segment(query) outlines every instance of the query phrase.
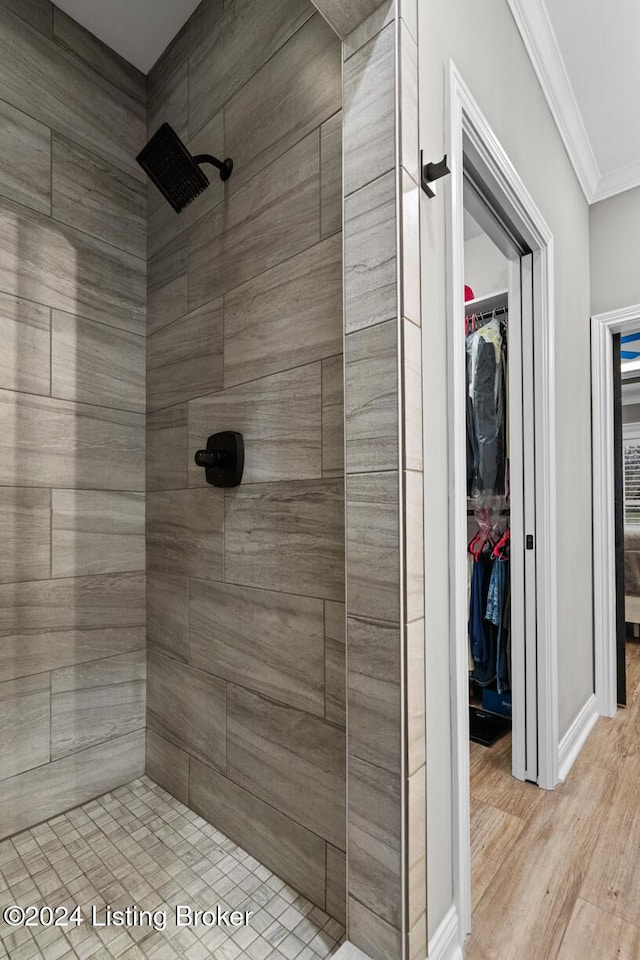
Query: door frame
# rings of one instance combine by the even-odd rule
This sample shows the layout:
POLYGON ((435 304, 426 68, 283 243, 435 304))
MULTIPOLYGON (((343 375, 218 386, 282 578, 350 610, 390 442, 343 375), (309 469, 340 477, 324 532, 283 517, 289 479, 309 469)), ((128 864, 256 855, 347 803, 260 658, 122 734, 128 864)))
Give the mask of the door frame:
POLYGON ((640 325, 640 304, 592 316, 591 321, 592 383, 592 463, 593 485, 593 589, 596 706, 599 715, 613 718, 617 711, 616 604, 615 519, 614 438, 613 335, 635 332, 640 325))
POLYGON ((463 939, 471 925, 471 879, 467 619, 467 577, 466 542, 466 447, 465 348, 463 324, 454 321, 464 315, 463 146, 466 138, 493 190, 533 252, 533 283, 535 318, 536 535, 538 703, 538 785, 551 790, 558 782, 559 758, 557 691, 556 502, 553 235, 452 60, 446 67, 446 141, 451 175, 447 189, 447 296, 449 423, 450 519, 450 667, 451 671, 454 900, 463 939))

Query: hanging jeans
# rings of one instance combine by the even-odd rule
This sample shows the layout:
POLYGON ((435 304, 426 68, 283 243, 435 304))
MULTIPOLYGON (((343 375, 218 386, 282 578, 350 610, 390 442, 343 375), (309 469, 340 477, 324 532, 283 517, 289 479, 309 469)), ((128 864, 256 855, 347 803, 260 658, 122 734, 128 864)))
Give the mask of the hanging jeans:
POLYGON ((482 686, 486 686, 496 678, 496 629, 494 625, 486 621, 485 616, 486 605, 491 575, 491 562, 482 558, 474 563, 471 586, 469 625, 469 632, 471 651, 475 666, 471 677, 482 686))
POLYGON ((496 673, 498 693, 506 693, 510 688, 509 674, 508 639, 510 625, 508 617, 508 602, 510 575, 510 565, 508 559, 494 559, 487 601, 486 619, 496 627, 496 673))

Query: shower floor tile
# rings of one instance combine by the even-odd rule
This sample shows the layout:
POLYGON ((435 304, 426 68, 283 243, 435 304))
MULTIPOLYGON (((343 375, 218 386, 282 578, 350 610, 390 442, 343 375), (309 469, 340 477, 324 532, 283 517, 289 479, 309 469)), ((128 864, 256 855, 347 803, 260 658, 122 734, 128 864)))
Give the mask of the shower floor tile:
POLYGON ((83 923, 64 927, 50 925, 47 913, 35 918, 36 925, 12 927, 0 917, 0 960, 210 960, 325 960, 336 951, 344 936, 344 928, 216 829, 145 776, 110 793, 0 843, 0 914, 13 904, 21 908, 78 908, 83 923), (176 905, 183 905, 194 911, 253 911, 247 925, 235 926, 176 923, 176 905), (125 926, 106 923, 108 905, 112 912, 129 910, 135 924, 125 926), (139 911, 160 911, 156 919, 161 926, 166 912, 166 929, 155 930, 149 918, 139 911))

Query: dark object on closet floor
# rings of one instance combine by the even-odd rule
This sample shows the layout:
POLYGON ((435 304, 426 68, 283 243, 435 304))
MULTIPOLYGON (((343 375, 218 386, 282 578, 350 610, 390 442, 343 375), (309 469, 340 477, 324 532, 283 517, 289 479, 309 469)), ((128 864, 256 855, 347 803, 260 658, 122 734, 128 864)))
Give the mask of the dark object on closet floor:
POLYGON ((470 706, 469 710, 470 730, 470 740, 484 746, 490 746, 511 730, 511 720, 507 718, 470 706))

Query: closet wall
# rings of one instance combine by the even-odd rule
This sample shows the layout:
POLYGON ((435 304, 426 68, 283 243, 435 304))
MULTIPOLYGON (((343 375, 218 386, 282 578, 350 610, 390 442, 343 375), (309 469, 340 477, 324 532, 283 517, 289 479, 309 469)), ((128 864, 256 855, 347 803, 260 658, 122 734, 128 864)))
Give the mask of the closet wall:
MULTIPOLYGON (((592 575, 590 459, 589 240, 588 208, 506 1, 492 0, 479 5, 467 0, 454 0, 446 4, 427 0, 420 4, 420 77, 421 143, 428 157, 440 158, 445 151, 444 88, 445 66, 452 58, 523 179, 554 234, 555 261, 555 326, 557 470, 558 598, 559 733, 562 738, 593 690, 591 593, 592 575)), ((432 937, 452 903, 450 735, 449 730, 448 559, 447 555, 448 519, 446 344, 445 191, 432 201, 423 198, 423 325, 429 332, 429 349, 425 354, 425 439, 432 467, 426 474, 426 544, 438 544, 438 551, 426 551, 427 666, 428 850, 429 933, 432 937)))
POLYGON ((592 205, 589 209, 591 306, 593 314, 604 312, 640 303, 640 278, 637 266, 637 252, 640 247, 640 186, 592 205))
POLYGON ((344 920, 345 880, 344 535, 341 116, 342 94, 341 43, 309 1, 204 0, 149 76, 149 135, 168 120, 193 151, 233 157, 235 171, 226 186, 216 177, 203 195, 178 217, 153 187, 149 192, 149 264, 147 361, 148 709, 147 771, 152 777, 331 914, 344 920), (212 433, 225 429, 241 430, 246 442, 243 485, 225 492, 208 485, 192 457, 212 433))
POLYGON ((145 676, 144 581, 144 357, 146 256, 144 179, 134 160, 145 139, 145 79, 45 0, 0 3, 0 313, 0 703, 0 837, 18 831, 134 778, 144 770, 145 676))

